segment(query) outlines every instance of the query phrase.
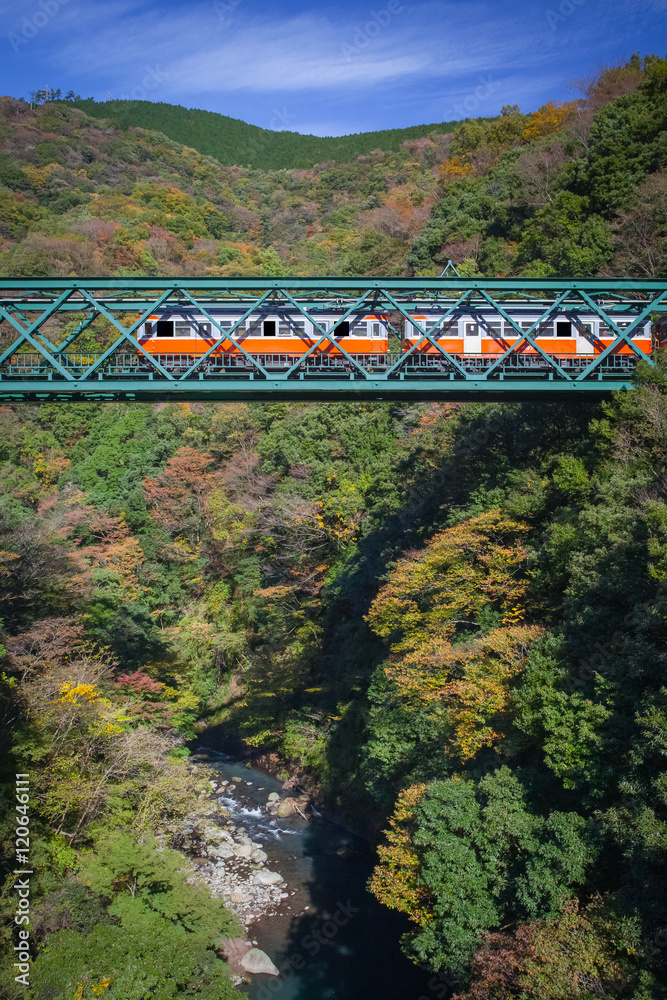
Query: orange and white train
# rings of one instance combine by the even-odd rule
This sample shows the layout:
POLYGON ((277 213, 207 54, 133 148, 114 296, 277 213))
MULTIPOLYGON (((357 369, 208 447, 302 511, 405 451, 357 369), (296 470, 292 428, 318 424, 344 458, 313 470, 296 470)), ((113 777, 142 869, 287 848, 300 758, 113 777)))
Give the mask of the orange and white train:
MULTIPOLYGON (((343 351, 357 357, 388 354, 391 329, 387 314, 355 314, 342 321, 343 309, 311 311, 316 324, 292 307, 266 307, 244 319, 240 306, 211 307, 210 318, 193 310, 166 310, 151 316, 139 327, 137 338, 144 349, 153 356, 198 358, 215 346, 214 357, 229 360, 243 355, 297 358, 317 345, 315 356, 334 361, 343 357, 343 351), (323 331, 330 333, 332 338, 321 341, 323 331)), ((459 310, 456 315, 444 319, 444 309, 410 313, 410 320, 405 320, 401 347, 404 352, 414 347, 412 354, 439 354, 437 348, 422 335, 424 330, 444 350, 455 356, 499 356, 521 340, 521 334, 492 307, 485 310, 459 310)), ((600 354, 616 340, 616 332, 594 312, 564 312, 552 314, 548 320, 541 321, 542 312, 525 305, 506 305, 505 311, 510 312, 521 331, 528 333, 540 348, 550 355, 575 357, 600 354)), ((632 330, 631 339, 639 351, 649 355, 654 347, 667 342, 667 319, 656 327, 657 335, 652 335, 652 321, 646 320, 632 330)), ((632 313, 613 313, 613 321, 622 331, 635 320, 632 313)), ((536 354, 535 348, 525 340, 516 348, 519 354, 536 354)), ((630 345, 623 342, 614 348, 613 354, 634 355, 630 345)), ((396 351, 398 341, 393 341, 392 350, 396 351)))
POLYGON ((210 319, 195 312, 165 312, 149 317, 138 330, 137 338, 146 351, 153 355, 185 355, 199 357, 216 344, 215 355, 230 356, 241 354, 234 342, 240 344, 247 353, 253 355, 279 355, 297 356, 303 354, 320 341, 324 330, 333 338, 325 340, 316 348, 319 355, 343 355, 337 346, 339 341, 345 352, 355 355, 387 353, 388 347, 388 320, 386 315, 356 314, 335 325, 344 312, 323 311, 314 315, 317 326, 297 310, 281 308, 261 310, 239 323, 245 313, 237 308, 211 309, 210 319), (220 340, 228 330, 232 339, 220 340))
MULTIPOLYGON (((486 310, 463 312, 446 319, 436 312, 413 314, 413 322, 406 322, 404 342, 405 350, 417 345, 416 352, 437 353, 437 349, 418 330, 428 332, 433 341, 450 354, 491 356, 502 354, 521 339, 521 334, 497 312, 490 309, 486 310)), ((616 340, 616 333, 595 312, 557 312, 534 328, 544 312, 531 312, 524 306, 522 310, 505 308, 522 332, 529 333, 531 337, 546 353, 567 356, 598 355, 616 340)), ((650 356, 652 348, 652 332, 650 319, 632 329, 631 339, 639 350, 650 356)), ((626 329, 636 317, 629 313, 616 313, 611 317, 620 330, 626 329)), ((613 353, 630 355, 634 353, 628 343, 622 343, 615 348, 613 353)), ((534 348, 524 340, 517 348, 518 353, 536 353, 534 348)), ((667 323, 664 336, 667 341, 667 323)))

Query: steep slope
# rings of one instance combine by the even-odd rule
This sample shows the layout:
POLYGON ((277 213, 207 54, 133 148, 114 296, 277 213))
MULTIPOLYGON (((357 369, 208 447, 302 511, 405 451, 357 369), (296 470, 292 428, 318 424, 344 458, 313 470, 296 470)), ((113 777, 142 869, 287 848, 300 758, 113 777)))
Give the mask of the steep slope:
POLYGON ((522 115, 518 108, 506 108, 495 122, 465 121, 454 134, 449 152, 440 169, 442 196, 422 233, 415 240, 408 261, 417 274, 442 265, 451 257, 468 274, 508 274, 580 276, 603 274, 655 277, 667 274, 667 59, 634 56, 627 64, 604 71, 579 100, 563 103, 552 102, 531 115, 522 115))
POLYGON ((211 156, 226 165, 250 165, 261 170, 309 168, 328 160, 345 163, 357 156, 379 149, 385 152, 397 150, 402 143, 429 135, 451 133, 457 122, 449 122, 354 134, 337 137, 321 137, 288 131, 275 131, 258 127, 218 113, 159 102, 137 101, 113 101, 98 103, 93 100, 82 100, 74 103, 92 117, 104 119, 125 129, 131 126, 160 131, 173 140, 193 148, 203 154, 211 156))
MULTIPOLYGON (((0 99, 0 272, 22 274, 287 274, 438 274, 451 258, 464 274, 593 275, 601 273, 658 276, 667 273, 667 98, 664 59, 635 57, 626 65, 605 71, 580 100, 549 104, 528 115, 508 106, 496 120, 468 120, 449 133, 402 139, 411 130, 386 133, 395 151, 352 152, 377 142, 379 133, 320 142, 342 142, 348 162, 323 161, 309 168, 271 170, 225 164, 154 129, 157 124, 171 129, 173 106, 132 103, 132 113, 149 115, 137 126, 91 116, 69 102, 49 103, 31 111, 23 101, 0 99)), ((266 132, 288 159, 306 137, 266 132)), ((253 134, 252 127, 229 119, 229 150, 253 134)), ((207 134, 209 118, 202 118, 201 135, 207 134)), ((95 116, 109 105, 96 105, 95 116)))
POLYGON ((375 151, 334 168, 326 163, 309 170, 269 171, 222 165, 218 160, 167 138, 163 133, 141 128, 124 128, 91 118, 69 103, 42 105, 31 111, 25 103, 4 97, 0 102, 0 271, 19 274, 234 274, 402 272, 411 241, 421 230, 438 193, 436 174, 450 140, 446 135, 405 142, 392 154, 375 151))

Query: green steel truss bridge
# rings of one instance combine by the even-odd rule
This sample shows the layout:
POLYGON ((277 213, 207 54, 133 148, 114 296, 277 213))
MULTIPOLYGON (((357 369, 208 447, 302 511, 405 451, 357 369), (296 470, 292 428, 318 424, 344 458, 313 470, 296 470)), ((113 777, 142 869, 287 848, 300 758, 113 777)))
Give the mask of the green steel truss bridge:
POLYGON ((667 310, 667 281, 623 279, 464 278, 454 275, 437 278, 90 278, 0 279, 0 401, 302 399, 307 400, 553 398, 555 394, 594 395, 632 387, 637 360, 644 356, 631 337, 648 320, 659 321, 667 310), (436 324, 416 323, 413 315, 437 311, 439 323, 462 310, 494 310, 519 338, 500 355, 448 354, 435 339, 436 324), (289 309, 312 322, 319 339, 300 355, 250 354, 237 338, 249 316, 268 309, 289 309), (152 356, 135 336, 147 317, 165 310, 203 314, 218 340, 201 355, 152 356), (541 322, 567 312, 597 316, 610 329, 615 340, 598 353, 566 356, 545 349, 534 341, 541 322), (351 354, 335 335, 337 326, 358 314, 387 314, 391 325, 388 354, 351 354), (216 309, 232 307, 241 318, 229 331, 216 322, 216 309), (420 340, 407 350, 401 339, 404 321, 412 322, 420 340), (326 310, 336 312, 335 326, 327 331, 317 320, 326 310), (527 329, 518 319, 529 312, 540 317, 527 329), (215 348, 232 341, 234 351, 225 358, 215 348), (326 352, 327 343, 335 344, 336 352, 326 352))

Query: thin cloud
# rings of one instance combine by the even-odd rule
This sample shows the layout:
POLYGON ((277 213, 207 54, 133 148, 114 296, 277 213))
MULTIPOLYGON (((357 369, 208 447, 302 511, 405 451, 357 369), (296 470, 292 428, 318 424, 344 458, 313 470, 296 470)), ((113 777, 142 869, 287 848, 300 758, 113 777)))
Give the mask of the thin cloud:
MULTIPOLYGON (((453 80, 489 69, 517 55, 517 26, 505 17, 484 19, 484 29, 471 34, 469 22, 475 6, 467 8, 466 16, 451 4, 416 4, 404 9, 383 25, 381 15, 336 22, 329 16, 314 14, 287 19, 277 17, 242 19, 242 9, 230 24, 216 22, 213 5, 190 7, 187 16, 141 8, 123 18, 114 13, 114 24, 101 30, 99 20, 105 8, 89 13, 84 46, 80 37, 59 51, 57 61, 64 66, 75 58, 81 68, 94 75, 113 73, 121 88, 133 85, 146 66, 156 64, 164 81, 160 92, 177 93, 188 97, 204 93, 267 93, 371 87, 406 79, 439 77, 453 80), (151 47, 146 49, 145 38, 151 38, 151 47)), ((523 60, 525 68, 540 61, 527 38, 523 60)), ((478 17, 487 5, 479 4, 478 17)))
MULTIPOLYGON (((518 103, 527 111, 549 99, 570 97, 572 79, 592 74, 597 63, 613 63, 633 52, 660 49, 666 0, 590 0, 572 5, 572 13, 553 23, 546 14, 565 6, 554 0, 538 5, 529 0, 402 0, 390 18, 388 0, 334 0, 323 6, 300 0, 285 10, 271 0, 160 0, 99 0, 95 4, 69 0, 18 53, 8 51, 4 67, 0 62, 0 88, 25 93, 41 83, 103 97, 135 97, 207 108, 269 127, 314 132, 348 132, 446 120, 466 115, 494 115, 505 104, 518 103)), ((32 1, 0 0, 0 14, 6 32, 17 30, 32 1)))

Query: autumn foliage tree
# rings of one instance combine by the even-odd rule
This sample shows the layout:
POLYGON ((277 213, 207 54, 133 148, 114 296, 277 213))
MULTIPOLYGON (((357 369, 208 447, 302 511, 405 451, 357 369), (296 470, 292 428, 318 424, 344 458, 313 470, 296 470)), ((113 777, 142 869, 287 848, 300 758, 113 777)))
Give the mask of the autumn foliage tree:
POLYGON ((385 904, 408 913, 415 925, 409 946, 411 953, 431 969, 449 968, 460 975, 479 944, 484 932, 518 916, 557 915, 571 896, 572 887, 582 883, 595 855, 583 835, 586 821, 575 812, 553 812, 545 817, 532 812, 519 779, 506 767, 500 767, 477 782, 454 775, 448 780, 431 782, 426 788, 417 786, 401 794, 370 886, 385 904))
POLYGON ((547 136, 560 130, 570 117, 576 113, 578 106, 578 101, 563 102, 551 101, 529 115, 523 131, 523 138, 530 141, 547 136))
POLYGON ((457 181, 473 175, 474 171, 473 165, 467 160, 463 154, 454 155, 444 160, 439 169, 438 174, 441 183, 445 183, 453 181, 457 181))
POLYGON ((637 920, 622 916, 613 897, 604 899, 597 895, 585 907, 573 899, 567 902, 560 913, 546 919, 519 925, 515 928, 486 935, 472 962, 472 982, 464 992, 457 993, 452 1000, 560 1000, 564 997, 617 997, 623 1000, 650 995, 653 977, 641 972, 638 963, 644 949, 637 920))
POLYGON ((209 455, 194 448, 182 447, 167 462, 161 475, 147 480, 143 484, 146 501, 154 521, 170 535, 180 537, 195 545, 200 542, 207 512, 206 499, 213 485, 214 474, 211 469, 214 459, 209 455))
POLYGON ((521 671, 528 645, 540 632, 539 626, 526 624, 520 602, 528 585, 524 573, 527 557, 524 540, 528 525, 506 519, 499 511, 491 511, 436 534, 423 551, 408 553, 399 563, 371 607, 367 620, 376 634, 393 640, 388 663, 384 668, 388 691, 406 712, 426 711, 449 721, 449 752, 463 762, 503 736, 496 726, 506 708, 512 679, 521 671))

